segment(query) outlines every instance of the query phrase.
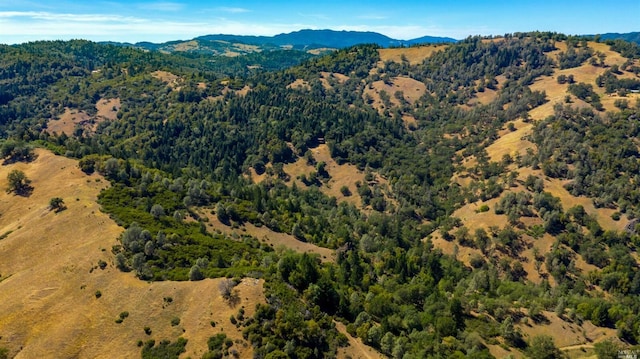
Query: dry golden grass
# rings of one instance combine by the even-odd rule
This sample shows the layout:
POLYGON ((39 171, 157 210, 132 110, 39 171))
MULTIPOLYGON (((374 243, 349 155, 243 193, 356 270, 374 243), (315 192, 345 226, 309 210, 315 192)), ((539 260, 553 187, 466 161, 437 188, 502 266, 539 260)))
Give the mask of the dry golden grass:
POLYGON ((117 114, 121 107, 121 102, 119 98, 108 99, 104 98, 99 100, 96 104, 97 112, 96 119, 117 120, 117 114))
POLYGON ((198 211, 199 215, 208 218, 207 227, 210 231, 218 231, 233 237, 238 237, 244 234, 252 236, 264 243, 268 244, 275 249, 282 248, 290 249, 300 253, 311 253, 318 254, 322 262, 329 262, 335 260, 335 252, 331 249, 320 247, 311 243, 303 242, 288 234, 275 232, 265 226, 259 227, 247 222, 238 228, 234 228, 226 225, 220 222, 215 215, 211 214, 211 209, 203 208, 198 211))
POLYGON ((116 120, 118 112, 121 107, 120 98, 108 99, 102 98, 96 102, 96 106, 97 112, 95 116, 90 115, 84 111, 75 109, 65 108, 65 112, 57 119, 51 119, 47 121, 47 127, 46 131, 50 134, 64 134, 71 136, 78 125, 82 126, 86 130, 92 133, 97 129, 98 124, 106 120, 111 121, 116 120))
POLYGON ((559 348, 570 348, 577 345, 582 345, 599 342, 605 339, 617 337, 615 329, 598 327, 594 326, 590 321, 585 321, 580 325, 562 320, 554 312, 542 311, 543 315, 548 319, 548 323, 534 324, 529 321, 531 325, 524 325, 522 324, 516 325, 524 334, 526 340, 538 335, 552 335, 555 345, 559 348))
POLYGON ((588 214, 595 217, 603 229, 621 231, 628 222, 627 218, 623 217, 618 221, 614 221, 610 216, 617 210, 604 208, 595 208, 591 199, 583 196, 577 197, 573 196, 563 187, 567 181, 545 177, 540 170, 533 170, 530 168, 518 168, 519 179, 524 180, 529 175, 537 176, 544 179, 544 190, 559 198, 565 211, 577 205, 582 205, 588 214))
POLYGON ((314 55, 319 55, 330 52, 336 51, 336 49, 332 48, 319 48, 315 49, 312 49, 307 51, 307 53, 314 55))
POLYGON ((179 52, 194 50, 199 49, 200 46, 198 42, 194 40, 190 40, 192 41, 187 41, 179 43, 173 46, 174 50, 177 51, 181 51, 179 52))
POLYGON ((486 150, 490 159, 497 162, 501 161, 504 155, 509 155, 513 158, 515 158, 517 153, 524 155, 528 148, 535 148, 535 144, 523 138, 531 133, 533 126, 531 123, 525 123, 521 118, 513 122, 516 131, 503 130, 499 133, 500 138, 487 147, 486 150))
POLYGON ((302 79, 296 79, 295 81, 290 84, 286 86, 287 88, 300 89, 310 90, 310 86, 307 81, 306 81, 302 79))
POLYGON ((178 76, 170 72, 159 70, 151 73, 152 77, 154 77, 166 83, 171 89, 178 90, 183 80, 178 76))
POLYGON ((333 88, 330 82, 330 80, 332 81, 336 81, 341 84, 347 81, 350 78, 347 76, 339 73, 327 72, 321 72, 320 75, 320 80, 322 84, 325 89, 331 89, 333 88))
POLYGON ((80 110, 65 108, 65 112, 57 119, 52 119, 48 120, 46 130, 50 135, 55 133, 60 134, 64 133, 68 136, 72 135, 76 126, 77 125, 86 124, 90 120, 91 116, 85 112, 80 110))
MULTIPOLYGON (((361 199, 357 192, 356 182, 365 183, 365 173, 359 170, 356 166, 346 163, 340 165, 332 158, 327 144, 320 144, 318 147, 310 149, 316 162, 316 163, 325 162, 325 170, 330 174, 330 179, 325 183, 319 187, 320 191, 329 196, 335 197, 339 201, 344 201, 352 204, 363 210, 368 211, 372 209, 369 207, 363 209, 361 199), (352 194, 346 197, 341 191, 342 186, 346 186, 352 194)), ((284 172, 288 174, 291 179, 287 184, 291 186, 295 183, 299 188, 307 188, 307 186, 296 178, 302 175, 308 176, 311 172, 316 171, 315 166, 308 165, 305 158, 300 158, 292 163, 285 164, 283 167, 284 172)), ((259 183, 265 180, 268 176, 266 172, 260 175, 257 174, 253 168, 249 168, 249 176, 254 183, 259 183)), ((374 182, 384 190, 388 190, 388 181, 377 174, 374 174, 374 182)), ((387 202, 396 205, 395 200, 384 193, 387 202)), ((267 163, 266 168, 272 167, 271 163, 267 163)))
POLYGON ((411 65, 416 65, 421 63, 435 52, 445 50, 449 45, 431 45, 429 46, 420 46, 405 48, 379 49, 378 51, 382 62, 390 61, 397 62, 402 62, 402 56, 404 55, 411 65))
MULTIPOLYGON (((175 340, 179 335, 189 339, 186 356, 200 357, 207 348, 207 338, 223 330, 230 338, 242 340, 241 333, 228 320, 243 305, 247 316, 252 316, 256 303, 264 302, 262 281, 246 278, 238 287, 240 302, 234 309, 223 301, 218 290, 219 278, 197 282, 164 282, 146 283, 135 278, 132 273, 124 273, 114 268, 111 249, 122 229, 100 210, 96 200, 98 192, 109 183, 98 175, 87 176, 77 168, 77 161, 54 155, 38 148, 36 160, 29 164, 19 163, 0 167, 0 188, 6 188, 6 175, 13 169, 23 170, 32 183, 34 190, 30 197, 15 196, 0 190, 0 234, 11 233, 0 241, 0 296, 0 343, 18 358, 130 358, 141 355, 136 341, 152 338, 175 340), (49 198, 62 197, 68 208, 59 214, 48 210, 49 198), (116 324, 115 320, 123 310, 131 314, 122 324, 116 324), (109 264, 104 271, 96 268, 99 259, 109 264), (170 326, 173 317, 181 318, 180 326, 170 326), (154 331, 149 337, 142 330, 147 325, 154 331), (163 297, 173 297, 170 305, 163 301, 163 297), (94 293, 101 290, 102 297, 97 299, 94 293), (213 320, 218 324, 214 329, 209 323, 213 320)), ((234 344, 243 359, 252 357, 252 347, 234 344)))
MULTIPOLYGON (((627 59, 621 56, 618 52, 612 51, 608 45, 602 43, 588 42, 588 46, 596 51, 605 54, 605 67, 591 65, 587 62, 580 66, 573 68, 561 70, 557 68, 552 76, 543 76, 535 80, 534 84, 530 85, 531 91, 546 91, 548 102, 530 111, 531 118, 539 120, 553 114, 553 107, 556 103, 563 102, 568 93, 568 84, 558 84, 556 78, 561 75, 573 75, 576 82, 591 84, 595 92, 600 95, 603 106, 607 111, 617 111, 613 103, 622 97, 606 94, 604 88, 601 88, 596 85, 596 78, 601 75, 613 65, 622 65, 627 59)), ((557 42, 555 46, 559 49, 549 53, 547 55, 556 60, 559 52, 566 51, 566 42, 557 42)), ((572 96, 572 106, 579 107, 590 106, 590 105, 572 96)), ((640 98, 640 94, 632 94, 627 97, 629 103, 633 105, 636 98, 640 98)), ((636 76, 625 71, 620 77, 631 78, 636 76)))
POLYGON ((401 91, 405 102, 412 104, 414 103, 426 93, 426 87, 424 83, 407 77, 395 77, 391 79, 391 84, 387 85, 382 81, 375 81, 363 91, 363 98, 370 96, 373 100, 371 106, 381 112, 387 109, 381 99, 380 94, 384 90, 390 98, 391 107, 398 107, 402 104, 395 95, 397 91, 401 91))

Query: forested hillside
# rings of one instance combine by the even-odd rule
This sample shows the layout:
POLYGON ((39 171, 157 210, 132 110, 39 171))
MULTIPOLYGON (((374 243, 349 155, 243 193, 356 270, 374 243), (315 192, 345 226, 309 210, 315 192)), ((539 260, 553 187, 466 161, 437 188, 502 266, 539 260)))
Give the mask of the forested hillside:
MULTIPOLYGON (((326 358, 339 356, 354 337, 384 356, 396 358, 515 357, 614 357, 623 349, 633 350, 640 339, 640 279, 637 224, 640 213, 639 171, 640 93, 640 46, 622 41, 595 42, 554 33, 518 33, 495 38, 471 37, 454 44, 388 49, 363 44, 319 57, 278 51, 228 58, 148 52, 82 41, 33 43, 0 47, 0 146, 5 163, 30 162, 33 146, 78 160, 80 171, 101 174, 112 183, 99 194, 100 206, 125 230, 110 250, 113 266, 144 281, 197 281, 207 278, 229 277, 228 298, 243 278, 263 279, 265 302, 229 318, 242 332, 243 340, 209 339, 207 358, 233 357, 239 344, 251 346, 254 358, 326 358), (290 247, 272 246, 276 238, 290 247)), ((140 342, 143 358, 173 351, 176 357, 192 338, 187 334, 159 345, 140 342)), ((13 343, 0 324, 0 346, 17 355, 22 344, 13 343)))

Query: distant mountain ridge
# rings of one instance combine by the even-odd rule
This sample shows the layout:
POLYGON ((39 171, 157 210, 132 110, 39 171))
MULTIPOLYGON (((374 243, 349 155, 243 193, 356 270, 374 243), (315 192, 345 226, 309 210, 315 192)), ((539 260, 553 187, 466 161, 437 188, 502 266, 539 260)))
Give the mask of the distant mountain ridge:
POLYGON ((374 43, 384 47, 406 45, 429 42, 434 43, 457 42, 458 40, 447 37, 440 37, 426 36, 409 40, 402 40, 394 39, 376 32, 345 31, 323 30, 313 30, 305 29, 303 30, 280 34, 273 36, 251 36, 229 35, 204 35, 195 39, 230 41, 238 41, 251 44, 262 45, 270 44, 280 46, 292 45, 295 46, 322 46, 334 48, 342 48, 365 43, 374 43))
POLYGON ((337 49, 348 47, 360 44, 376 44, 383 47, 406 46, 423 43, 453 43, 459 40, 447 37, 424 36, 416 39, 404 40, 394 39, 376 32, 321 30, 312 30, 306 29, 298 31, 269 36, 235 35, 223 34, 203 35, 190 40, 178 40, 161 43, 139 42, 134 44, 128 43, 107 42, 107 43, 120 46, 129 46, 154 51, 172 52, 176 51, 202 53, 209 53, 217 55, 232 54, 239 54, 286 48, 305 51, 324 48, 337 49), (257 48, 247 48, 241 45, 257 46, 257 48))
MULTIPOLYGON (((601 34, 599 35, 602 40, 622 40, 635 43, 640 44, 640 32, 631 32, 629 33, 609 33, 601 34)), ((593 35, 586 35, 589 36, 595 36, 593 35)))
MULTIPOLYGON (((448 37, 427 36, 406 40, 395 39, 376 32, 364 31, 354 31, 318 30, 305 29, 297 31, 270 36, 214 34, 199 36, 189 40, 175 40, 162 43, 142 42, 134 43, 103 42, 119 46, 129 46, 146 50, 170 53, 177 52, 234 56, 252 53, 285 49, 304 51, 316 55, 324 52, 328 49, 339 49, 361 44, 374 44, 384 47, 395 47, 429 43, 454 43, 459 40, 448 37)), ((640 44, 640 32, 632 32, 628 33, 607 33, 599 35, 602 40, 612 40, 619 39, 640 44)), ((582 35, 586 37, 594 37, 594 35, 582 35)))

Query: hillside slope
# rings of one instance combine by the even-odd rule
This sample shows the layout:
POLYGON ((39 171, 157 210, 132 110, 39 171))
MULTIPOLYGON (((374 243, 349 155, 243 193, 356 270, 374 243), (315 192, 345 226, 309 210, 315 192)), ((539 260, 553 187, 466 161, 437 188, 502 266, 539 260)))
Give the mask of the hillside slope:
MULTIPOLYGON (((0 232, 6 235, 0 242, 0 300, 3 304, 0 309, 0 346, 7 347, 16 358, 55 358, 66 357, 89 358, 132 358, 140 355, 139 341, 187 338, 186 355, 198 357, 207 351, 207 338, 222 331, 233 339, 241 339, 241 335, 228 318, 242 307, 251 315, 256 303, 263 302, 262 280, 245 279, 238 286, 240 301, 232 306, 221 298, 218 287, 221 279, 209 279, 198 282, 165 282, 147 283, 114 268, 111 249, 122 229, 101 211, 96 201, 98 192, 109 184, 99 175, 88 176, 78 169, 77 161, 54 155, 47 151, 37 150, 37 159, 31 163, 18 163, 0 167, 0 187, 5 188, 7 173, 14 169, 22 170, 32 180, 33 192, 28 198, 0 192, 0 232), (68 208, 56 214, 47 208, 51 197, 62 197, 68 208), (130 315, 119 325, 114 321, 126 310, 130 315), (180 325, 172 326, 172 318, 180 318, 180 325), (152 329, 151 336, 144 333, 146 325, 152 329), (106 267, 100 270, 99 261, 106 261, 106 267), (215 328, 210 325, 211 320, 217 322, 215 328)), ((235 345, 242 358, 252 357, 250 347, 235 345)))

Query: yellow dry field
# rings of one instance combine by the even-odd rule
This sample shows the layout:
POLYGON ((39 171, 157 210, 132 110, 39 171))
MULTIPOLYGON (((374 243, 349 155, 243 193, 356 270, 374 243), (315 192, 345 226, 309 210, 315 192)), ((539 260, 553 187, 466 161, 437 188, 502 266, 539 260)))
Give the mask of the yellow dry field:
POLYGON ((335 261, 335 253, 333 250, 315 245, 314 244, 300 241, 290 234, 274 232, 266 226, 258 227, 251 223, 247 222, 238 228, 234 228, 221 223, 214 214, 211 214, 211 209, 203 208, 198 211, 198 214, 208 219, 207 228, 211 231, 216 231, 227 235, 234 238, 244 235, 249 235, 255 237, 260 241, 268 244, 275 249, 289 249, 301 253, 309 253, 318 254, 322 262, 326 262, 335 261))
POLYGON ((406 127, 410 129, 412 125, 413 126, 417 126, 417 121, 413 115, 409 114, 403 114, 402 117, 402 119, 406 127))
POLYGON ((190 40, 192 41, 187 41, 179 43, 173 46, 174 50, 177 51, 181 51, 179 52, 194 50, 198 49, 200 47, 198 42, 194 40, 190 40))
POLYGON ((296 79, 295 81, 285 87, 289 88, 298 89, 310 90, 311 87, 310 86, 308 82, 302 79, 296 79))
POLYGON ((325 89, 332 89, 333 87, 330 82, 336 82, 342 84, 348 80, 350 78, 347 76, 339 73, 327 72, 321 72, 320 75, 320 80, 322 84, 325 89))
POLYGON ((235 91, 236 94, 243 97, 251 90, 251 87, 247 85, 245 85, 242 89, 235 91))
POLYGON ((389 108, 385 107, 380 95, 383 90, 390 98, 391 107, 397 107, 401 106, 401 102, 395 95, 398 91, 402 92, 404 101, 413 104, 426 93, 426 85, 419 81, 406 77, 400 77, 395 77, 391 79, 391 84, 387 85, 382 81, 376 81, 366 87, 362 94, 365 99, 369 95, 373 100, 371 106, 381 112, 389 108))
POLYGON ((119 98, 108 99, 106 98, 102 98, 96 103, 97 113, 96 117, 99 119, 112 120, 112 121, 117 119, 117 114, 121 107, 121 102, 119 98))
POLYGON ((616 329, 597 327, 589 321, 585 321, 580 325, 562 320, 554 312, 542 311, 542 313, 549 323, 534 324, 530 319, 528 325, 519 324, 515 326, 520 329, 524 335, 526 340, 539 335, 552 335, 555 345, 562 350, 564 348, 570 348, 579 345, 591 345, 609 338, 617 338, 616 329))
POLYGON ((617 210, 604 208, 595 208, 592 199, 582 196, 578 197, 571 195, 563 186, 568 182, 558 179, 546 178, 540 170, 533 170, 530 168, 518 168, 519 180, 525 180, 528 175, 533 175, 544 179, 544 190, 550 193, 554 196, 560 198, 564 211, 577 205, 582 205, 588 214, 595 217, 604 230, 609 230, 622 231, 628 222, 624 216, 618 221, 614 221, 610 216, 617 210))
POLYGON ((437 51, 444 51, 449 45, 431 45, 429 46, 420 46, 405 48, 399 48, 379 49, 378 51, 382 62, 390 61, 395 62, 402 62, 402 56, 404 56, 411 65, 416 65, 422 63, 427 58, 437 51))
POLYGON ((503 130, 499 133, 500 137, 494 142, 486 148, 487 153, 491 161, 500 162, 504 155, 509 155, 513 158, 515 158, 517 154, 524 155, 529 148, 535 149, 535 144, 525 139, 525 137, 531 133, 533 126, 531 123, 526 123, 521 118, 513 122, 516 131, 503 130))
POLYGON ((90 115, 83 111, 75 109, 65 108, 65 112, 57 119, 52 119, 48 120, 46 130, 50 135, 55 133, 59 135, 63 133, 70 137, 73 133, 76 125, 80 125, 85 124, 91 119, 90 115))
POLYGON ((334 78, 340 83, 345 83, 349 78, 350 77, 343 74, 334 72, 320 72, 321 76, 323 79, 334 78))
POLYGON ((498 91, 487 88, 485 88, 483 92, 476 92, 474 98, 470 100, 467 104, 468 106, 472 106, 478 103, 482 104, 486 104, 485 105, 490 103, 496 99, 498 95, 498 91))
MULTIPOLYGON (((553 114, 553 106, 559 102, 564 102, 564 97, 570 93, 567 92, 568 84, 557 84, 557 77, 561 75, 573 75, 576 82, 591 84, 594 90, 601 98, 601 102, 606 111, 613 111, 617 110, 613 103, 618 99, 627 99, 632 106, 636 99, 640 98, 640 94, 631 94, 625 98, 620 97, 616 94, 610 95, 605 93, 605 89, 601 88, 596 85, 596 78, 604 73, 613 65, 621 66, 627 59, 623 57, 618 53, 610 49, 609 45, 602 43, 588 42, 588 46, 597 52, 605 54, 605 67, 594 66, 586 62, 582 65, 574 68, 560 70, 557 68, 552 76, 543 76, 537 79, 530 87, 532 91, 546 91, 548 102, 530 111, 532 118, 539 120, 553 114)), ((546 54, 557 60, 557 54, 562 51, 566 51, 566 42, 557 42, 555 46, 559 49, 546 54)), ((575 107, 591 106, 571 95, 573 102, 571 105, 575 107)), ((636 76, 628 72, 623 72, 623 74, 617 76, 621 78, 636 78, 636 76)))
POLYGON ((182 78, 170 72, 159 70, 151 73, 152 77, 154 77, 164 82, 171 88, 175 90, 179 89, 179 87, 182 82, 182 78))
MULTIPOLYGON (((10 348, 10 356, 21 358, 139 358, 138 340, 174 340, 180 336, 188 339, 186 356, 199 357, 206 351, 208 337, 223 331, 234 340, 243 338, 240 332, 228 320, 243 305, 247 316, 252 316, 256 303, 264 302, 262 281, 247 278, 238 285, 239 303, 233 308, 221 298, 218 288, 220 279, 210 279, 197 282, 142 282, 131 273, 123 273, 113 267, 114 260, 110 250, 122 230, 105 214, 101 212, 96 201, 99 191, 109 184, 99 175, 88 176, 79 170, 75 161, 38 149, 36 160, 31 163, 18 163, 0 167, 0 233, 5 235, 0 244, 0 346, 10 348), (14 169, 23 170, 35 189, 28 198, 5 193, 7 174, 14 169), (68 208, 58 214, 48 210, 48 204, 51 197, 62 197, 68 208), (122 311, 129 311, 129 317, 121 324, 114 323, 122 311), (109 265, 103 270, 96 267, 100 259, 109 265), (172 318, 180 318, 180 325, 171 326, 172 318), (152 329, 151 335, 144 334, 145 325, 152 329), (174 299, 170 304, 163 301, 165 297, 174 299), (102 296, 96 299, 95 292, 100 291, 102 296), (211 320, 217 323, 214 329, 210 324, 211 320)), ((243 359, 252 357, 252 348, 239 343, 233 345, 243 359)))
MULTIPOLYGON (((340 165, 332 158, 327 144, 320 144, 318 147, 310 149, 317 164, 324 161, 326 171, 330 174, 330 179, 319 187, 319 190, 328 196, 336 198, 339 202, 344 201, 366 211, 371 210, 371 207, 363 208, 361 199, 357 191, 356 182, 365 183, 365 173, 361 171, 354 165, 347 163, 340 165), (348 196, 343 195, 340 189, 345 185, 352 194, 348 196)), ((284 172, 288 174, 291 179, 287 184, 291 186, 295 183, 299 188, 307 188, 307 186, 296 178, 302 175, 308 176, 312 172, 316 171, 315 166, 308 165, 305 158, 299 158, 296 162, 285 164, 283 167, 284 172)), ((396 201, 385 192, 389 189, 388 181, 377 174, 374 173, 374 179, 371 184, 377 184, 383 191, 386 202, 396 205, 396 201)), ((252 167, 248 175, 254 183, 259 183, 265 180, 269 176, 265 173, 258 175, 252 167)), ((267 163, 266 168, 272 167, 272 163, 267 163)))
MULTIPOLYGON (((553 338, 555 346, 565 353, 569 358, 576 359, 596 359, 593 350, 594 344, 610 338, 616 340, 617 337, 615 329, 595 327, 590 321, 586 321, 579 325, 575 323, 564 321, 558 317, 555 313, 547 311, 542 311, 543 315, 549 321, 545 323, 536 324, 529 320, 529 325, 521 324, 515 325, 523 334, 525 340, 531 340, 534 336, 543 335, 549 335, 553 338)), ((527 358, 522 352, 514 349, 508 351, 497 345, 488 345, 491 354, 498 358, 504 358, 510 355, 515 358, 527 358)))

